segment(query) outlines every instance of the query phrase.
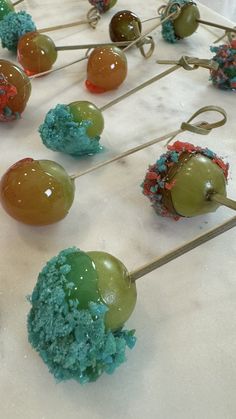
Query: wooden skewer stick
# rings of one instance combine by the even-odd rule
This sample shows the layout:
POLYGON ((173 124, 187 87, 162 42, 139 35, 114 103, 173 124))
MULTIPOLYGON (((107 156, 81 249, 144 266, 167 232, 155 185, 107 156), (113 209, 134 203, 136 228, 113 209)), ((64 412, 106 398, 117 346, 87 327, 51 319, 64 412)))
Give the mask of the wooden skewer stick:
POLYGON ((131 282, 135 282, 138 279, 142 277, 156 269, 166 264, 188 252, 214 238, 222 234, 236 226, 236 215, 234 217, 214 228, 201 235, 185 244, 162 256, 145 265, 130 273, 131 282))
POLYGON ((59 51, 73 50, 90 49, 98 47, 111 46, 115 46, 119 47, 122 46, 126 46, 130 44, 132 42, 128 41, 122 41, 118 42, 109 42, 105 43, 89 44, 78 45, 66 46, 56 46, 56 50, 59 51))
POLYGON ((101 168, 107 165, 119 160, 135 153, 141 150, 150 146, 166 140, 171 137, 172 139, 182 132, 187 131, 205 135, 209 133, 213 128, 219 127, 225 124, 227 117, 225 112, 222 108, 214 106, 207 106, 202 108, 201 108, 190 117, 188 121, 181 124, 181 128, 177 130, 160 137, 154 139, 130 149, 116 156, 82 172, 77 174, 71 175, 70 178, 74 180, 85 175, 101 168), (205 112, 209 112, 210 111, 214 111, 219 113, 223 115, 223 119, 213 123, 202 122, 198 122, 193 124, 190 123, 195 117, 205 112))
POLYGON ((53 73, 60 70, 68 67, 75 64, 87 59, 88 59, 87 53, 85 56, 79 59, 69 63, 56 68, 51 69, 47 71, 43 72, 30 76, 29 75, 29 79, 33 79, 41 77, 45 75, 53 73))
POLYGON ((101 17, 99 13, 96 9, 91 9, 87 14, 87 18, 82 20, 69 23, 65 24, 62 24, 54 26, 43 28, 38 30, 39 33, 43 33, 52 31, 64 29, 72 27, 77 26, 84 24, 89 24, 94 30, 96 26, 101 17))
POLYGON ((213 60, 207 60, 203 59, 203 60, 197 58, 191 57, 187 57, 183 56, 179 61, 163 60, 158 60, 157 63, 165 64, 169 64, 177 63, 175 65, 145 82, 140 85, 117 98, 100 108, 101 111, 103 111, 118 103, 127 98, 131 95, 139 91, 153 83, 161 79, 179 69, 182 67, 187 70, 194 70, 199 67, 210 68, 218 68, 218 64, 213 60))
POLYGON ((23 2, 25 0, 19 0, 13 3, 13 5, 14 7, 19 4, 23 2))
POLYGON ((85 24, 89 24, 91 22, 87 19, 82 20, 78 21, 77 21, 66 24, 57 25, 49 27, 46 27, 38 30, 39 33, 43 33, 48 32, 65 29, 68 28, 85 24))
POLYGON ((209 200, 213 201, 220 204, 221 205, 225 206, 231 209, 236 210, 236 201, 235 201, 224 196, 220 194, 216 193, 215 194, 211 194, 209 197, 209 200))
POLYGON ((200 19, 196 19, 197 22, 205 25, 218 28, 224 30, 228 32, 231 32, 236 33, 236 28, 230 27, 223 25, 212 22, 207 21, 200 19))

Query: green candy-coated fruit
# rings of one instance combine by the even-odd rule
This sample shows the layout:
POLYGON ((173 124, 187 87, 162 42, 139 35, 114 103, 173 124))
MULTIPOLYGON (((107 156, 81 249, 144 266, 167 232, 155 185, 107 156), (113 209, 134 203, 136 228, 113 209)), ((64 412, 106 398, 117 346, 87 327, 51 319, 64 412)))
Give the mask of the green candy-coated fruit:
POLYGON ((30 225, 47 225, 58 221, 64 218, 67 214, 73 202, 75 189, 74 182, 65 171, 64 168, 55 162, 47 160, 35 160, 27 158, 19 161, 9 168, 2 178, 0 184, 0 200, 7 213, 17 220, 30 225))
POLYGON ((218 204, 208 199, 209 195, 213 193, 217 193, 226 196, 226 180, 222 169, 213 161, 207 157, 201 154, 191 155, 191 158, 180 167, 174 177, 175 183, 171 191, 172 202, 175 209, 178 214, 187 217, 197 216, 205 213, 214 212, 219 206, 218 204))
POLYGON ((90 102, 86 101, 76 101, 68 105, 71 113, 73 117, 74 121, 79 123, 85 120, 90 121, 91 125, 87 128, 87 134, 91 137, 93 137, 100 136, 103 131, 104 127, 104 119, 102 113, 95 105, 90 102))
POLYGON ((105 252, 92 251, 87 253, 94 263, 98 274, 98 285, 100 294, 103 301, 109 309, 105 316, 105 322, 107 329, 116 330, 121 328, 131 315, 135 306, 137 298, 136 284, 131 282, 129 273, 123 263, 113 256, 105 252))
POLYGON ((123 10, 115 14, 111 20, 109 27, 110 38, 113 42, 128 41, 133 41, 138 38, 142 30, 141 22, 137 15, 132 12, 127 10, 123 10))
POLYGON ((0 0, 0 21, 9 13, 14 11, 14 7, 10 0, 0 0))
POLYGON ((66 274, 67 283, 66 292, 67 296, 71 299, 78 299, 80 309, 87 309, 90 301, 100 303, 101 299, 100 294, 98 288, 98 275, 96 271, 95 266, 91 258, 85 253, 81 251, 76 251, 66 256, 66 262, 70 266, 71 270, 66 274), (70 285, 68 288, 68 283, 70 285))
POLYGON ((198 21, 196 20, 200 18, 200 14, 198 9, 196 5, 192 4, 188 4, 184 6, 183 6, 179 17, 173 21, 174 29, 176 35, 180 38, 184 38, 192 35, 197 29, 199 25, 198 21))

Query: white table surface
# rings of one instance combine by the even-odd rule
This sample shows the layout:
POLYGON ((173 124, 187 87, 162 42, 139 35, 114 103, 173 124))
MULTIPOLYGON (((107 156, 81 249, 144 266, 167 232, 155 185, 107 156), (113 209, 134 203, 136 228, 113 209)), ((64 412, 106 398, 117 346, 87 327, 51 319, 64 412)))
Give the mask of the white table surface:
MULTIPOLYGON (((95 383, 82 386, 74 382, 56 383, 39 357, 27 342, 26 317, 30 307, 25 298, 33 289, 38 273, 47 260, 64 248, 75 245, 84 250, 103 250, 111 253, 123 261, 130 270, 187 241, 233 215, 231 210, 223 208, 212 214, 176 222, 156 216, 147 199, 142 195, 140 187, 147 167, 164 151, 164 144, 159 144, 78 180, 76 197, 69 215, 58 224, 42 228, 34 228, 15 222, 0 208, 1 285, 0 300, 0 354, 1 364, 0 381, 1 419, 96 419, 100 418, 173 419, 236 419, 236 296, 235 259, 236 247, 235 230, 231 231, 137 281, 138 302, 134 313, 126 325, 130 328, 136 328, 138 340, 135 350, 127 353, 128 362, 119 368, 113 376, 104 375, 95 383)), ((128 52, 129 75, 125 83, 115 92, 94 96, 85 90, 86 64, 82 62, 44 78, 32 81, 33 93, 20 122, 1 124, 0 159, 1 174, 14 162, 25 157, 53 159, 62 164, 70 174, 84 169, 147 140, 176 129, 200 107, 208 105, 220 105, 228 112, 228 124, 205 137, 186 133, 178 138, 211 148, 231 163, 228 196, 236 198, 236 138, 235 93, 216 90, 208 80, 209 72, 203 69, 193 72, 180 70, 105 112, 105 129, 101 139, 107 150, 97 157, 78 159, 51 152, 42 145, 37 130, 47 111, 58 103, 69 103, 76 100, 89 100, 100 106, 166 68, 155 63, 157 58, 178 58, 184 54, 205 58, 211 57, 209 47, 220 32, 212 28, 200 27, 192 37, 173 45, 163 42, 158 28, 153 34, 156 41, 156 49, 152 58, 146 61, 136 49, 128 52)), ((119 10, 130 8, 143 19, 151 17, 162 2, 154 0, 143 1, 139 0, 119 0, 117 6, 103 17, 95 32, 86 26, 50 33, 57 45, 108 40, 107 29, 112 15, 119 10)), ((25 6, 39 27, 77 19, 84 16, 90 6, 86 0, 25 0, 25 6)), ((60 52, 56 66, 82 56, 82 52, 60 52)), ((200 7, 202 18, 228 23, 222 17, 204 7, 200 7)), ((13 60, 12 54, 1 49, 1 58, 13 60)))

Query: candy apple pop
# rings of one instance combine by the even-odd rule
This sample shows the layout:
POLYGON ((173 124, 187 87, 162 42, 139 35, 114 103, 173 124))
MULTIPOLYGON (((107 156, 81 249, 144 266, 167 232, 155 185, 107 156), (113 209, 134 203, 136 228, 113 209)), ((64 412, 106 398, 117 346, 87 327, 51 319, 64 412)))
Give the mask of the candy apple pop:
POLYGON ((47 263, 39 275, 36 285, 29 300, 32 306, 28 316, 28 339, 32 346, 38 353, 51 372, 58 381, 73 379, 82 384, 97 380, 105 372, 110 374, 126 360, 125 355, 126 347, 132 349, 136 343, 135 330, 125 330, 125 323, 130 317, 136 305, 137 293, 135 281, 138 279, 189 251, 236 226, 236 216, 176 249, 130 273, 120 260, 108 253, 96 251, 84 252, 76 248, 65 249, 47 263))
POLYGON ((188 70, 193 70, 201 66, 208 68, 214 68, 219 65, 209 60, 204 60, 192 59, 188 57, 182 57, 177 65, 137 86, 99 109, 95 105, 90 102, 84 101, 77 101, 67 105, 59 104, 48 112, 43 123, 39 128, 40 135, 45 146, 54 151, 58 151, 76 156, 85 155, 91 155, 100 151, 102 147, 100 144, 100 136, 103 130, 104 124, 102 112, 107 109, 113 106, 140 90, 164 77, 182 66, 188 70), (70 125, 70 130, 67 129, 70 125), (190 63, 192 61, 192 67, 190 63))
POLYGON ((163 37, 167 42, 174 43, 181 39, 191 36, 197 29, 199 25, 199 23, 218 28, 235 33, 236 33, 236 29, 222 25, 212 22, 210 22, 200 19, 200 13, 198 8, 195 2, 191 0, 170 0, 168 4, 164 5, 159 8, 159 12, 162 16, 163 20, 168 13, 181 9, 179 15, 166 22, 163 22, 162 29, 162 33, 163 37))
POLYGON ((189 143, 185 143, 178 141, 173 144, 168 146, 168 151, 159 158, 156 163, 150 166, 147 172, 142 186, 143 192, 150 200, 154 209, 159 215, 164 216, 171 217, 177 220, 181 217, 191 217, 215 211, 221 205, 225 205, 236 210, 236 202, 226 198, 226 183, 228 176, 228 171, 229 165, 224 163, 217 155, 207 148, 196 147, 189 143))
POLYGON ((8 61, 4 60, 0 60, 0 121, 8 122, 19 118, 21 114, 25 108, 31 93, 31 83, 27 76, 19 67, 12 63, 8 61))
POLYGON ((21 160, 9 168, 2 178, 0 184, 0 199, 3 207, 7 213, 17 220, 26 224, 37 225, 47 225, 58 221, 64 218, 67 214, 73 202, 74 194, 74 181, 78 178, 94 171, 113 162, 117 161, 142 149, 176 135, 183 131, 188 130, 202 134, 206 134, 210 132, 212 128, 223 125, 226 121, 226 116, 223 109, 215 107, 210 108, 208 107, 199 110, 191 117, 187 123, 182 124, 180 129, 166 135, 147 142, 99 164, 89 169, 84 172, 69 176, 63 168, 55 162, 47 160, 34 160, 31 158, 21 160), (223 114, 223 119, 213 124, 202 123, 189 124, 197 115, 210 110, 214 110, 223 114))

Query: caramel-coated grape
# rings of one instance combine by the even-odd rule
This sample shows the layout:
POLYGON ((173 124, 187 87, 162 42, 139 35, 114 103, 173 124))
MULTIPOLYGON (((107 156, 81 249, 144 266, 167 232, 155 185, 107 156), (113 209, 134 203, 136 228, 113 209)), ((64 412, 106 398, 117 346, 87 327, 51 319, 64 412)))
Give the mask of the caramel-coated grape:
POLYGON ((55 62, 57 58, 57 51, 54 43, 51 38, 46 35, 42 34, 38 32, 30 32, 21 37, 18 43, 18 47, 17 52, 18 60, 28 75, 32 75, 44 72, 50 70, 55 62))
POLYGON ((5 121, 17 119, 24 110, 31 93, 31 84, 29 79, 25 73, 16 65, 8 61, 4 60, 0 60, 0 121, 5 121))
POLYGON ((87 77, 86 86, 91 92, 96 93, 100 93, 118 88, 122 83, 125 79, 127 75, 127 60, 124 52, 118 48, 114 46, 107 46, 103 47, 98 47, 93 50, 89 57, 87 67, 87 77))
POLYGON ((141 22, 137 15, 132 12, 127 10, 123 10, 115 14, 112 18, 110 23, 109 28, 110 37, 113 42, 128 41, 133 41, 139 37, 141 32, 142 28, 141 22))
POLYGON ((64 168, 55 162, 48 160, 34 160, 30 158, 26 158, 11 166, 3 176, 0 183, 0 197, 2 205, 8 214, 17 220, 26 224, 37 225, 45 225, 57 222, 66 216, 73 202, 74 196, 74 183, 65 171, 64 168))

